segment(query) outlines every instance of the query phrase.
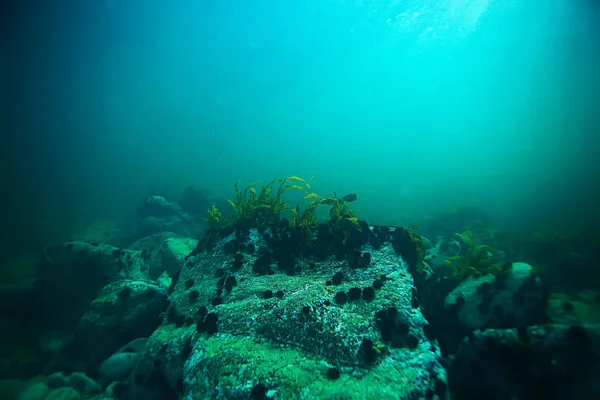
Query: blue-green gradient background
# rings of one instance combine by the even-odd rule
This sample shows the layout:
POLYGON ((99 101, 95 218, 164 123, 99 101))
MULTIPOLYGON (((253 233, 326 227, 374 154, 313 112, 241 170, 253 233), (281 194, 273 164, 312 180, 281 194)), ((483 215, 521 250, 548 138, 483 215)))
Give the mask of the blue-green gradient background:
POLYGON ((462 203, 478 206, 513 226, 579 224, 594 221, 597 197, 600 75, 600 15, 596 3, 589 0, 402 0, 244 0, 130 0, 64 1, 23 3, 3 30, 7 35, 1 46, 5 81, 3 181, 5 250, 17 241, 34 244, 63 239, 100 216, 123 218, 134 216, 136 203, 154 188, 178 190, 190 183, 210 188, 216 196, 231 196, 233 182, 298 175, 307 179, 321 194, 356 192, 358 215, 376 224, 418 223, 425 214, 462 203))

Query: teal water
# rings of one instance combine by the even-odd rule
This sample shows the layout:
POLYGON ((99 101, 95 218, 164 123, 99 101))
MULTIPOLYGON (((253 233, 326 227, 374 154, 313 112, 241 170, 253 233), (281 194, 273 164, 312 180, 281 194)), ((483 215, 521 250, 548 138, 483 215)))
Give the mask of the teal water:
POLYGON ((107 0, 95 2, 62 2, 23 12, 28 23, 13 26, 19 44, 7 44, 23 65, 15 68, 26 83, 19 88, 17 105, 27 105, 16 125, 20 133, 14 143, 17 164, 11 218, 7 225, 43 242, 65 238, 97 217, 131 218, 138 202, 153 191, 178 190, 191 183, 209 189, 218 197, 231 196, 234 181, 250 182, 294 175, 302 176, 322 195, 358 193, 357 215, 375 224, 417 224, 425 215, 460 204, 474 205, 514 226, 579 224, 596 221, 597 137, 599 132, 600 46, 598 5, 590 1, 453 0, 437 1, 248 0, 243 2, 186 0, 176 2, 107 0))

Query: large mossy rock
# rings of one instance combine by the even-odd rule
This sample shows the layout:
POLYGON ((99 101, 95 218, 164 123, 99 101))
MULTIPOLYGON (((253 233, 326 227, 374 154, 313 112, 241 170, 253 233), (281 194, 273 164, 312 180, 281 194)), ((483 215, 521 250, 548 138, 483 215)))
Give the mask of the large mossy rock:
POLYGON ((93 368, 126 343, 134 339, 151 335, 161 322, 161 312, 166 308, 167 300, 167 289, 151 282, 143 281, 122 280, 108 285, 101 290, 98 296, 88 307, 76 325, 73 334, 73 339, 65 351, 65 356, 68 361, 73 360, 81 364, 84 370, 93 368))
POLYGON ((97 297, 99 290, 109 284, 123 279, 142 280, 148 279, 148 268, 140 251, 135 251, 97 243, 79 242, 67 242, 63 244, 47 248, 38 266, 38 278, 35 285, 36 289, 35 295, 39 309, 40 321, 45 328, 70 328, 77 322, 91 302, 97 297))
POLYGON ((251 229, 246 236, 233 234, 218 242, 214 248, 193 252, 172 287, 171 302, 163 324, 149 339, 145 354, 133 373, 124 398, 164 396, 177 391, 190 398, 244 399, 259 395, 278 398, 333 399, 363 399, 375 396, 381 399, 409 399, 446 394, 446 378, 439 349, 423 332, 427 322, 420 311, 408 265, 394 250, 393 235, 386 231, 357 247, 345 256, 340 253, 315 258, 308 254, 291 256, 281 248, 276 231, 251 229))

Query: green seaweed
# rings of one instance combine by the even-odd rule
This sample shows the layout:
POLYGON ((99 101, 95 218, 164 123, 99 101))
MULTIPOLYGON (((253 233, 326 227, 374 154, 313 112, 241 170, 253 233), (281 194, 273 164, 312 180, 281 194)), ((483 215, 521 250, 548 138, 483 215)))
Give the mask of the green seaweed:
MULTIPOLYGON (((306 208, 302 212, 299 201, 296 206, 296 207, 290 210, 290 214, 289 227, 300 235, 302 242, 308 247, 312 246, 313 231, 320 225, 314 214, 316 209, 321 202, 318 200, 314 200, 308 204, 306 208)), ((312 193, 309 195, 305 196, 305 199, 318 197, 316 194, 312 193)))
POLYGON ((260 181, 254 182, 247 186, 243 191, 239 189, 239 180, 235 185, 235 191, 236 197, 235 201, 228 200, 234 211, 234 222, 246 222, 250 221, 254 222, 261 221, 269 223, 274 223, 281 220, 281 213, 289 209, 288 204, 281 198, 283 194, 290 190, 296 190, 305 192, 312 187, 303 179, 296 176, 290 176, 284 179, 276 179, 261 187, 260 193, 254 188, 260 181))
POLYGON ((306 246, 312 246, 312 239, 314 230, 320 226, 318 221, 314 214, 317 208, 321 205, 330 206, 329 214, 330 218, 327 224, 330 233, 337 232, 341 232, 345 239, 350 236, 353 230, 361 230, 358 218, 353 215, 348 203, 357 200, 357 195, 353 193, 339 198, 335 192, 333 197, 321 197, 317 194, 313 192, 306 195, 303 200, 313 199, 302 212, 299 201, 295 208, 290 210, 291 216, 289 226, 300 234, 306 246))
POLYGON ((409 236, 411 241, 414 245, 416 250, 416 267, 417 273, 422 274, 425 272, 424 265, 425 252, 426 252, 424 244, 421 235, 417 234, 415 230, 420 228, 420 225, 415 224, 405 228, 409 236))
POLYGON ((218 208, 213 204, 207 211, 208 216, 203 220, 209 225, 209 229, 206 233, 206 238, 209 243, 215 243, 221 238, 222 234, 229 226, 229 220, 223 216, 218 208))
POLYGON ((452 279, 463 280, 471 276, 480 276, 488 274, 492 274, 498 276, 507 273, 507 268, 506 263, 494 261, 495 252, 492 248, 486 245, 476 245, 472 237, 470 232, 456 233, 456 234, 466 246, 459 255, 452 256, 444 261, 453 271, 452 275, 452 279))
POLYGON ((214 204, 207 210, 208 216, 203 220, 209 225, 210 229, 217 231, 224 229, 228 226, 228 219, 223 217, 221 213, 214 204))
POLYGON ((345 245, 355 232, 363 232, 358 217, 354 216, 350 204, 358 199, 354 192, 339 198, 335 192, 333 197, 323 197, 312 191, 311 186, 302 178, 295 176, 290 176, 284 179, 276 179, 263 186, 256 188, 260 181, 251 183, 243 189, 239 188, 240 181, 234 184, 235 200, 228 200, 233 210, 232 216, 228 219, 223 217, 220 211, 213 205, 208 211, 208 217, 203 220, 210 226, 209 235, 217 236, 227 228, 236 227, 250 227, 260 225, 278 225, 283 221, 304 246, 309 247, 313 246, 313 239, 318 229, 325 228, 329 234, 338 238, 341 243, 345 245), (283 195, 290 190, 306 194, 294 207, 290 207, 287 201, 283 200, 283 195), (315 214, 318 206, 329 206, 329 220, 320 223, 315 214), (289 219, 284 218, 285 213, 289 213, 289 219), (309 201, 303 208, 302 203, 309 201))

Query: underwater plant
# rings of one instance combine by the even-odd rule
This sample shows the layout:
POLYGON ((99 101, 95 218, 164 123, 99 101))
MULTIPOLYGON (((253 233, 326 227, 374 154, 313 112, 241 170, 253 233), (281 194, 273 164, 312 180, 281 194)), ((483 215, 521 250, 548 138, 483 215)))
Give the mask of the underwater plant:
POLYGON ((239 229, 245 230, 251 227, 270 227, 282 232, 287 232, 288 246, 297 246, 296 252, 312 248, 316 238, 319 237, 319 246, 321 250, 329 246, 336 246, 346 249, 353 248, 368 235, 368 229, 363 228, 367 225, 354 216, 350 204, 358 199, 354 192, 339 198, 334 191, 333 197, 323 197, 312 191, 311 187, 302 177, 290 176, 284 179, 275 179, 257 190, 256 185, 260 182, 253 182, 242 190, 239 186, 239 181, 235 183, 235 200, 228 200, 234 212, 226 219, 215 205, 208 209, 208 216, 203 220, 211 227, 207 232, 207 243, 213 243, 228 230, 239 229), (305 194, 295 207, 291 207, 282 195, 291 190, 305 194), (315 213, 319 206, 329 206, 329 219, 320 222, 315 213))
POLYGON ((395 228, 391 235, 393 248, 396 252, 402 256, 409 266, 409 270, 414 274, 415 273, 422 275, 425 271, 424 265, 425 251, 425 247, 421 236, 414 231, 420 227, 419 225, 412 225, 405 228, 395 228))
POLYGON ((203 219, 209 226, 209 229, 206 233, 206 239, 208 243, 215 243, 221 238, 222 234, 229 226, 229 222, 227 218, 223 217, 219 209, 213 204, 207 211, 208 215, 207 217, 203 219))
POLYGON ((299 201, 295 208, 290 210, 291 216, 289 226, 301 235, 306 245, 310 247, 312 244, 313 231, 320 226, 318 221, 314 214, 318 206, 322 205, 331 206, 329 212, 330 218, 326 225, 328 226, 329 234, 336 232, 342 234, 342 244, 346 244, 347 240, 353 232, 362 230, 357 217, 353 216, 349 203, 357 200, 357 195, 353 193, 339 198, 334 191, 334 197, 324 198, 313 192, 306 195, 303 200, 313 199, 302 212, 299 201))
POLYGON ((334 197, 328 198, 322 198, 319 203, 325 205, 330 205, 331 207, 329 214, 330 214, 330 223, 337 224, 341 224, 345 220, 357 225, 358 227, 358 218, 353 216, 350 207, 349 203, 353 202, 357 200, 357 195, 353 193, 342 197, 338 198, 336 193, 334 191, 334 197))
POLYGON ((204 218, 204 222, 208 224, 211 230, 218 231, 225 229, 228 225, 228 221, 227 218, 224 218, 218 208, 213 204, 207 211, 208 217, 204 218))
POLYGON ((354 215, 349 203, 353 202, 357 200, 357 195, 352 193, 339 198, 334 191, 334 197, 324 198, 320 199, 319 204, 329 206, 331 207, 329 211, 329 219, 325 225, 330 236, 338 238, 341 245, 346 246, 352 236, 363 231, 358 218, 354 215))
POLYGON ((269 223, 274 223, 280 221, 282 212, 289 209, 288 204, 281 199, 282 195, 289 190, 297 190, 305 192, 312 187, 303 179, 296 176, 290 176, 284 179, 276 179, 261 187, 258 193, 254 186, 261 182, 260 181, 254 182, 248 185, 243 191, 239 189, 239 180, 235 185, 235 189, 236 197, 235 201, 228 200, 234 211, 234 217, 235 222, 262 221, 269 223), (273 188, 279 183, 277 189, 273 188))
MULTIPOLYGON (((303 243, 309 247, 312 245, 313 230, 317 228, 319 224, 314 214, 316 209, 320 203, 319 200, 314 200, 308 204, 304 211, 301 211, 300 202, 298 202, 295 208, 289 210, 291 215, 290 216, 289 225, 290 229, 298 232, 303 243)), ((303 200, 313 198, 318 198, 317 193, 312 193, 306 196, 305 196, 303 200)))
POLYGON ((465 245, 460 254, 450 257, 444 261, 452 270, 452 279, 463 280, 470 276, 479 276, 488 274, 492 274, 498 276, 506 274, 509 270, 507 263, 495 261, 495 253, 492 248, 486 245, 476 245, 472 238, 471 232, 455 233, 465 245))
POLYGON ((405 229, 409 236, 411 241, 415 245, 417 257, 416 262, 416 267, 417 273, 423 274, 425 271, 424 267, 425 249, 421 235, 417 234, 415 230, 421 227, 417 223, 406 228, 405 229))

